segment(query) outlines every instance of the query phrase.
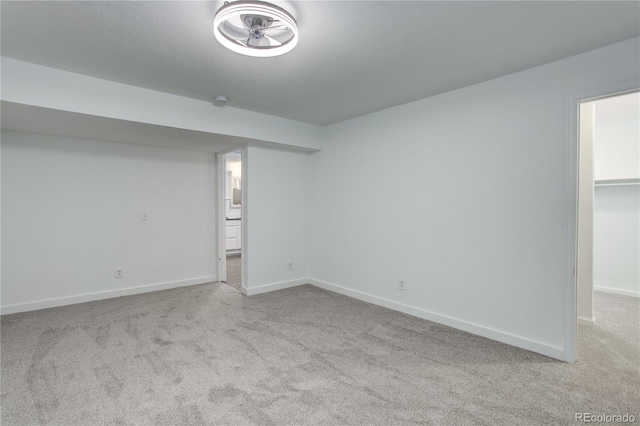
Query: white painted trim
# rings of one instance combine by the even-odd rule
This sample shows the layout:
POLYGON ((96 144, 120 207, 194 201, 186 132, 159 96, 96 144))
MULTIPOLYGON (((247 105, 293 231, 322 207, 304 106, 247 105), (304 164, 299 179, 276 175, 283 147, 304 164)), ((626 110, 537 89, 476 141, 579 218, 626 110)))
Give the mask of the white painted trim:
POLYGON ((76 295, 44 300, 4 306, 0 307, 1 315, 30 311, 75 304, 119 297, 146 293, 175 288, 207 283, 216 281, 216 276, 208 276, 179 281, 152 284, 113 290, 76 295))
POLYGON ((578 264, 577 260, 578 234, 578 184, 579 178, 578 174, 579 138, 579 105, 582 97, 576 95, 569 98, 567 116, 568 125, 566 150, 567 158, 567 174, 565 184, 567 199, 567 252, 565 278, 566 286, 564 294, 565 315, 564 319, 565 355, 564 360, 570 363, 576 362, 577 348, 577 270, 578 264))
POLYGON ((242 293, 248 296, 251 296, 264 293, 298 286, 310 283, 310 279, 305 277, 299 279, 281 282, 279 282, 248 288, 242 287, 242 293))
POLYGON ((590 318, 579 316, 578 317, 577 321, 578 325, 582 325, 591 326, 591 327, 595 326, 595 319, 594 317, 590 318))
POLYGON ((226 264, 226 216, 225 183, 225 173, 226 169, 225 158, 225 154, 231 151, 226 151, 216 154, 216 197, 216 218, 217 254, 217 274, 220 281, 226 281, 227 277, 226 264))
POLYGON ((594 286, 594 290, 596 291, 603 292, 620 295, 638 298, 640 298, 640 291, 624 290, 619 289, 610 287, 602 286, 594 286))
POLYGON ((249 229, 249 212, 248 214, 250 180, 249 175, 249 150, 247 146, 241 147, 241 181, 242 189, 241 222, 241 292, 246 295, 248 295, 246 291, 249 281, 248 277, 249 253, 248 247, 249 247, 248 239, 249 229))
POLYGON ((562 348, 553 346, 504 332, 480 325, 439 314, 416 307, 393 301, 316 279, 311 278, 307 281, 312 285, 370 303, 404 313, 413 316, 448 326, 490 339, 545 355, 552 358, 564 360, 564 352, 562 348))

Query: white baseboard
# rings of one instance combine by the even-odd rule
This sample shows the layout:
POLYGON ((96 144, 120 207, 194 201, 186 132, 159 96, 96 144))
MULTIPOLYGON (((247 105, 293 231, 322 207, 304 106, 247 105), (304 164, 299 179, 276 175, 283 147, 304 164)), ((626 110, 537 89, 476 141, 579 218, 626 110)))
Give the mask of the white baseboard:
POLYGON ((303 278, 287 281, 268 284, 263 285, 250 288, 242 288, 242 293, 248 296, 251 296, 272 291, 293 287, 306 284, 309 284, 309 278, 303 278))
POLYGON ((553 346, 479 325, 432 312, 416 307, 393 301, 319 280, 311 278, 306 281, 315 286, 367 302, 431 321, 445 325, 493 340, 542 354, 555 359, 564 360, 564 351, 562 348, 553 346))
POLYGON ((207 283, 216 281, 216 276, 210 276, 178 281, 145 285, 141 286, 90 293, 79 295, 56 298, 10 305, 2 306, 0 310, 1 315, 30 311, 75 304, 130 295, 139 294, 181 287, 207 283))
POLYGON ((578 316, 577 321, 578 319, 578 325, 595 326, 595 317, 590 318, 581 316, 578 316))
POLYGON ((594 286, 594 290, 597 291, 604 292, 621 295, 633 297, 640 298, 640 291, 623 290, 615 288, 603 286, 594 286))
MULTIPOLYGON (((321 288, 424 319, 445 325, 477 335, 535 352, 554 358, 564 360, 564 353, 563 349, 479 325, 432 312, 416 307, 393 301, 312 278, 301 278, 293 280, 268 284, 250 288, 242 288, 242 293, 249 296, 306 284, 310 284, 321 288)), ((211 282, 215 281, 217 277, 203 277, 188 280, 163 283, 86 294, 4 306, 0 308, 2 315, 74 304, 98 300, 156 291, 211 282)))

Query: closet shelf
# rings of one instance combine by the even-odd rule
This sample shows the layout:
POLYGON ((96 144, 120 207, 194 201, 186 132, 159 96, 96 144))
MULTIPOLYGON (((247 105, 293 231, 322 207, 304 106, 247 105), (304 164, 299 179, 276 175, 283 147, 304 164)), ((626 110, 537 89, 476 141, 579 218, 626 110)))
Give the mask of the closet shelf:
POLYGON ((640 185, 640 178, 630 178, 628 179, 614 179, 598 180, 594 181, 595 187, 616 186, 635 186, 640 185))

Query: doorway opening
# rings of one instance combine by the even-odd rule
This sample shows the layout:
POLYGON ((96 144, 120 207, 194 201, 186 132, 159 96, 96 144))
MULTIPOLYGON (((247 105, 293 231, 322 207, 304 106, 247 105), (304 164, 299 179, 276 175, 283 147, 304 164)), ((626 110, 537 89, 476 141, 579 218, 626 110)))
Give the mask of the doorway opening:
POLYGON ((220 178, 224 186, 221 190, 223 209, 219 214, 224 218, 221 235, 223 244, 220 244, 221 255, 220 280, 241 291, 243 282, 242 269, 243 247, 243 212, 242 203, 243 199, 242 190, 243 186, 242 179, 242 148, 238 150, 226 153, 221 156, 221 171, 224 172, 220 178))
MULTIPOLYGON (((610 342, 606 349, 614 354, 624 346, 626 340, 633 341, 637 337, 640 300, 640 92, 636 91, 598 97, 579 102, 578 199, 576 275, 577 315, 579 342, 585 337, 592 337, 602 343, 610 342)), ((589 355, 587 348, 581 348, 580 357, 589 355)))

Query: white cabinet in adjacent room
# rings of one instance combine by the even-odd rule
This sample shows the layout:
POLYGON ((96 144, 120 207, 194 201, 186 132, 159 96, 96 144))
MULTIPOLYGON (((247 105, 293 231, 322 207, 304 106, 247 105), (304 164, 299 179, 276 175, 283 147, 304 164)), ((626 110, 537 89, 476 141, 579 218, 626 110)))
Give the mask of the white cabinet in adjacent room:
POLYGON ((242 222, 240 219, 232 220, 227 219, 226 222, 226 251, 236 251, 241 249, 242 245, 242 222))

